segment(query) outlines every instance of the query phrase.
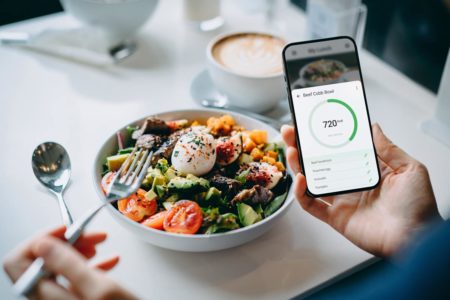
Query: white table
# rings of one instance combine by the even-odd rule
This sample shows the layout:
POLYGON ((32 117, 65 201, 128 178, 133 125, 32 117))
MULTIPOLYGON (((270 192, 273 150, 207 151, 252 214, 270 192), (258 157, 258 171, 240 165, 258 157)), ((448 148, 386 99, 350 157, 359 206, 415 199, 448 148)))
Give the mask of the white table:
MULTIPOLYGON (((0 151, 1 162, 0 181, 1 200, 0 221, 0 258, 23 240, 42 230, 54 227, 61 223, 56 201, 37 183, 30 166, 31 153, 37 144, 46 140, 54 140, 64 145, 70 153, 73 167, 72 182, 65 197, 75 217, 99 201, 94 192, 91 174, 94 157, 102 141, 117 128, 131 120, 159 111, 197 106, 189 96, 190 79, 205 68, 204 50, 208 40, 218 33, 197 33, 186 27, 182 21, 179 1, 161 1, 156 13, 140 35, 140 50, 123 64, 106 69, 97 69, 23 50, 0 48, 0 151)), ((266 235, 246 245, 229 250, 204 254, 182 253, 161 249, 145 244, 120 227, 105 211, 91 225, 90 230, 106 230, 110 239, 98 250, 101 257, 119 253, 123 260, 109 275, 142 298, 165 299, 187 298, 206 299, 285 299, 298 294, 370 258, 369 254, 357 248, 326 225, 316 220, 295 204, 282 221, 266 235)), ((447 217, 450 213, 450 188, 448 182, 450 163, 450 149, 422 133, 418 127, 421 120, 430 115, 435 104, 435 95, 410 80, 366 51, 361 51, 362 65, 372 119, 380 123, 389 137, 428 166, 441 213, 447 217)), ((0 28, 4 30, 37 30, 49 27, 61 27, 73 23, 72 19, 62 13, 0 28)), ((290 10, 284 13, 284 34, 292 40, 304 38, 305 19, 300 11, 290 10)), ((258 28, 260 19, 246 17, 230 4, 224 7, 228 25, 221 30, 258 28)), ((3 272, 0 276, 0 299, 12 299, 9 281, 3 272)))

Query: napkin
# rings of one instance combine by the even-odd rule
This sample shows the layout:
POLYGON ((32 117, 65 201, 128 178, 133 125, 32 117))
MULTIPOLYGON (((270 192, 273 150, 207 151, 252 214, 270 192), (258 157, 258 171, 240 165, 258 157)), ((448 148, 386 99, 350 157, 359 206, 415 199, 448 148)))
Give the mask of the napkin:
POLYGON ((11 46, 22 47, 31 50, 74 61, 96 66, 105 66, 114 64, 116 61, 111 54, 112 45, 108 36, 105 32, 100 29, 89 27, 79 27, 81 28, 63 29, 58 30, 54 29, 48 29, 36 34, 31 34, 20 32, 0 32, 0 44, 11 46))

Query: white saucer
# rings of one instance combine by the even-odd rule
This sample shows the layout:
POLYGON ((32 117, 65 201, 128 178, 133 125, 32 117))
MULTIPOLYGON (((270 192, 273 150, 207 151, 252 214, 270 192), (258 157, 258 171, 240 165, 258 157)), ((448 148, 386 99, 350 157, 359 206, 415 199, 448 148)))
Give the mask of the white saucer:
MULTIPOLYGON (((201 106, 202 100, 207 99, 213 99, 217 101, 217 103, 224 104, 228 103, 227 97, 220 93, 215 87, 209 74, 207 70, 204 70, 197 74, 194 78, 191 83, 190 92, 192 99, 196 102, 201 106)), ((280 101, 280 103, 269 111, 263 114, 267 116, 278 120, 282 122, 289 123, 291 120, 291 116, 288 101, 289 100, 285 99, 280 101)))

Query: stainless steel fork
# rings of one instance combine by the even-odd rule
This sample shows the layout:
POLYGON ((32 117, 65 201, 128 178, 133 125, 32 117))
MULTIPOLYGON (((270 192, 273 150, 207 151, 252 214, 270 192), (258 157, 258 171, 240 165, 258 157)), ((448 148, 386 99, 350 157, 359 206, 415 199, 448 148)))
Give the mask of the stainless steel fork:
MULTIPOLYGON (((135 147, 127 159, 122 165, 113 178, 106 193, 106 200, 101 204, 85 213, 82 217, 74 222, 66 231, 64 237, 69 244, 74 244, 81 235, 84 229, 102 208, 109 204, 121 199, 125 198, 136 192, 140 186, 145 176, 153 155, 153 151, 141 149, 135 147)), ((39 280, 49 274, 44 268, 44 260, 41 258, 36 258, 33 262, 15 283, 13 288, 17 295, 24 296, 30 293, 39 280)))

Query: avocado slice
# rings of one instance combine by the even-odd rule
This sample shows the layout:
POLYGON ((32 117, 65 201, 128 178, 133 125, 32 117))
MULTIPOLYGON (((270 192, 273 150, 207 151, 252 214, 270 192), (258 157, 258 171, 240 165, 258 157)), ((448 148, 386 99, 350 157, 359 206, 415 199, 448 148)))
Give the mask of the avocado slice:
POLYGON ((158 197, 162 198, 166 193, 167 191, 167 187, 163 185, 156 185, 155 189, 158 196, 158 197))
POLYGON ((254 160, 252 156, 248 154, 244 153, 242 153, 239 158, 239 164, 241 165, 246 164, 250 164, 248 163, 254 162, 254 160))
POLYGON ((237 204, 237 209, 240 223, 244 226, 249 226, 257 222, 260 218, 260 216, 255 211, 252 207, 244 203, 241 203, 237 204))
POLYGON ((183 194, 190 193, 194 191, 197 185, 195 182, 189 179, 181 177, 176 177, 172 179, 171 179, 168 184, 168 189, 170 193, 176 193, 183 194))
POLYGON ((242 171, 240 174, 235 177, 235 180, 239 181, 242 185, 246 184, 248 174, 249 176, 250 170, 251 169, 245 169, 247 170, 242 171))
POLYGON ((154 177, 153 182, 152 181, 153 186, 161 185, 165 185, 166 184, 166 180, 165 176, 161 175, 158 175, 154 177))
POLYGON ((188 174, 186 177, 186 179, 191 180, 197 185, 199 191, 206 191, 209 189, 210 185, 209 186, 209 181, 203 178, 198 177, 192 174, 188 174))
MULTIPOLYGON (((154 168, 150 167, 147 171, 146 177, 144 179, 142 183, 143 186, 149 188, 152 186, 155 179, 155 178, 160 177, 164 177, 159 169, 154 168)), ((161 180, 160 178, 159 180, 161 180)))
POLYGON ((157 198, 159 196, 152 190, 148 191, 145 195, 145 198, 149 200, 152 200, 157 198))
POLYGON ((214 187, 211 187, 207 192, 205 197, 205 201, 209 203, 215 202, 220 200, 221 195, 221 191, 214 187))
POLYGON ((197 177, 189 173, 185 178, 177 176, 171 179, 168 184, 168 189, 170 193, 189 194, 199 193, 203 192, 208 191, 209 187, 209 181, 203 178, 197 177))
POLYGON ((107 157, 107 165, 110 171, 115 171, 119 170, 121 166, 125 161, 128 158, 129 154, 120 154, 116 155, 107 157))
POLYGON ((168 180, 170 180, 176 177, 177 177, 177 172, 171 167, 169 168, 168 168, 164 175, 168 180))

